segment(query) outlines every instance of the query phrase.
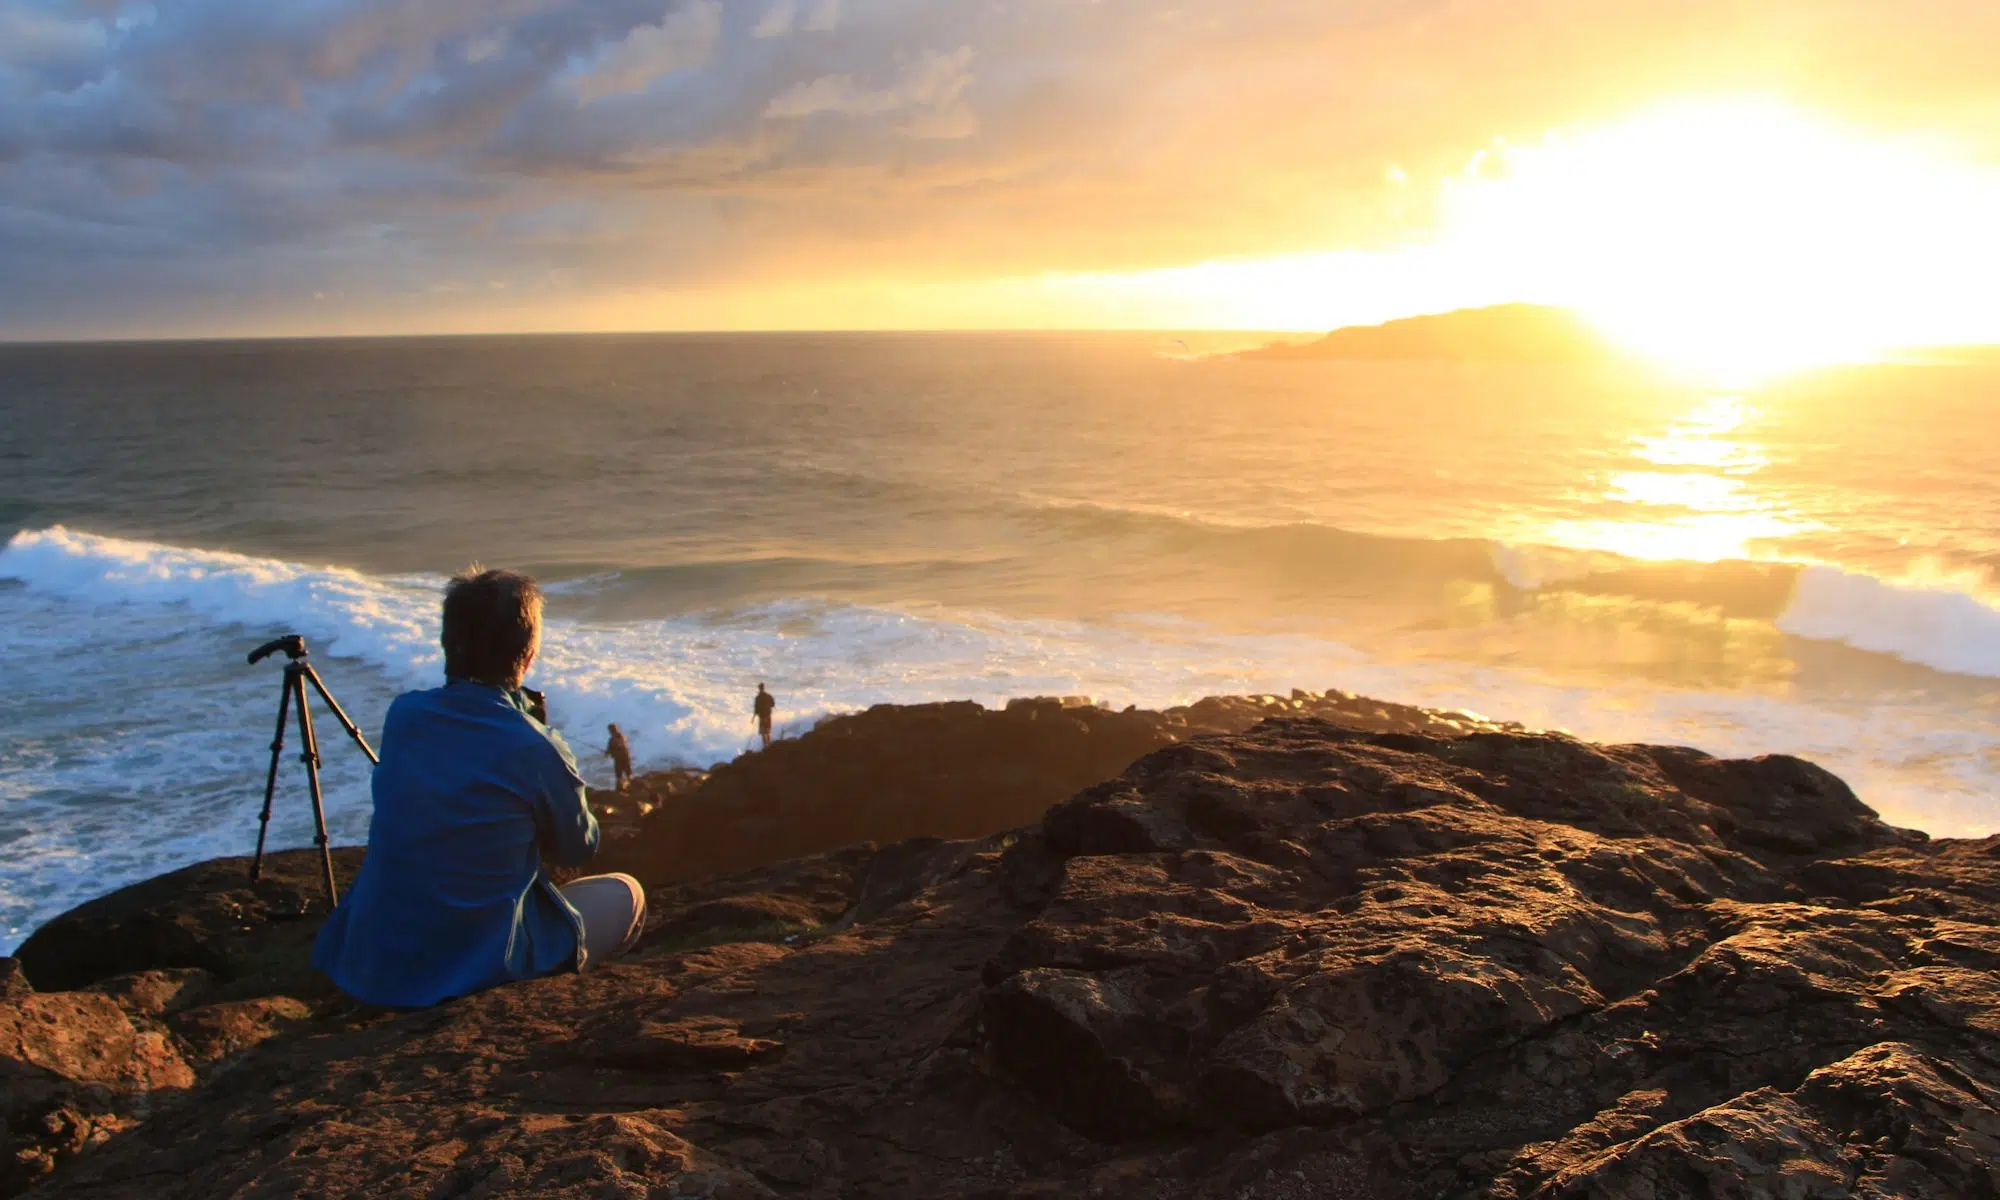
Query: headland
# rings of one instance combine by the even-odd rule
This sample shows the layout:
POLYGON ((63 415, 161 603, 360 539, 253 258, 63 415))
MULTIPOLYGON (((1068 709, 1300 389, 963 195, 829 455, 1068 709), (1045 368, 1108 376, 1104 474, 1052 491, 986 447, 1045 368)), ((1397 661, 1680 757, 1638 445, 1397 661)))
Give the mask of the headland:
POLYGON ((1475 362, 1569 363, 1627 363, 1630 357, 1576 314, 1565 308, 1514 303, 1403 318, 1378 325, 1344 327, 1317 339, 1301 343, 1279 342, 1238 354, 1238 358, 1262 360, 1428 360, 1475 362))
POLYGON ((1885 825, 1834 775, 1793 757, 1723 760, 1681 747, 1611 746, 1329 692, 1117 713, 1060 700, 869 709, 708 773, 661 773, 601 802, 611 837, 601 867, 637 872, 652 890, 653 921, 632 958, 401 1014, 361 1008, 332 993, 304 964, 323 907, 311 854, 287 851, 254 887, 237 859, 203 864, 112 894, 50 922, 0 966, 7 1190, 51 1197, 372 1195, 707 1196, 1694 1197, 1977 1196, 2000 1187, 2000 839, 1945 841, 1885 825))

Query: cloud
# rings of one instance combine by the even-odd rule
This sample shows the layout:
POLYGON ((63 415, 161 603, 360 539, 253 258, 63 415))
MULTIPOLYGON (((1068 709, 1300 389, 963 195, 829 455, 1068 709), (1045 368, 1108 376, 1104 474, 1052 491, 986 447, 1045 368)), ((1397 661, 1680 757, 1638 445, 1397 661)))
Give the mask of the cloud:
POLYGON ((794 119, 825 113, 860 115, 893 111, 907 102, 893 89, 868 89, 859 84, 850 75, 827 75, 793 86, 771 100, 763 112, 767 118, 794 119))
POLYGON ((932 111, 918 114, 902 124, 898 130, 904 137, 925 141, 951 141, 973 137, 979 132, 978 117, 964 104, 951 104, 932 111))
POLYGON ((803 27, 806 32, 832 32, 839 26, 841 11, 841 0, 819 0, 805 20, 803 27))
POLYGON ((665 16, 658 24, 640 25, 614 45, 597 65, 578 80, 578 90, 586 103, 612 94, 641 92, 666 75, 708 63, 723 29, 721 0, 696 0, 688 6, 665 16))
POLYGON ((799 3, 795 0, 776 0, 752 29, 751 36, 757 39, 769 39, 790 36, 796 29, 810 33, 831 33, 840 26, 841 0, 818 0, 801 16, 799 3))
POLYGON ((777 279, 964 278, 1167 266, 1211 258, 1385 244, 1423 236, 1435 182, 1499 134, 1524 139, 1673 94, 1759 87, 1864 123, 1941 131, 1987 153, 2000 146, 1988 51, 2000 41, 2000 5, 1974 0, 1706 0, 1269 0, 1163 5, 1144 0, 251 0, 0 0, 0 334, 258 329, 323 319, 335 302, 396 328, 438 317, 431 284, 461 278, 569 321, 638 290, 752 289, 777 279))
POLYGON ((791 0, 778 0, 767 11, 752 31, 752 37, 758 39, 782 38, 793 32, 796 18, 795 7, 791 0))
POLYGON ((101 22, 71 19, 29 10, 0 8, 0 63, 31 76, 40 86, 56 91, 69 91, 99 74, 110 39, 101 22))
POLYGON ((850 75, 826 75, 794 86, 774 97, 764 108, 764 116, 775 119, 798 119, 825 113, 859 116, 887 113, 915 107, 939 110, 955 104, 972 82, 970 46, 945 54, 928 52, 908 66, 897 80, 885 87, 868 87, 859 83, 850 75))

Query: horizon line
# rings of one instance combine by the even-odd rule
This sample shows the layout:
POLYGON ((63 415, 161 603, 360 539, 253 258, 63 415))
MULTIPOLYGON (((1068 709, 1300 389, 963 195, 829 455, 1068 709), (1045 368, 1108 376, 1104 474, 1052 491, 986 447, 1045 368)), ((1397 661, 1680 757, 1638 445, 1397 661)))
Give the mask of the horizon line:
POLYGON ((992 336, 1107 335, 1156 335, 1166 337, 1183 334, 1248 336, 1271 335, 1322 335, 1330 331, 1315 327, 1292 329, 1275 328, 1114 326, 1086 327, 941 326, 901 328, 853 327, 741 329, 737 328, 681 329, 514 330, 437 332, 246 334, 17 338, 0 337, 0 348, 103 345, 155 345, 374 340, 431 340, 520 337, 692 337, 974 335, 992 336))
POLYGON ((236 334, 156 335, 0 338, 0 347, 59 345, 186 344, 234 342, 429 339, 522 336, 706 336, 920 334, 1050 335, 1055 334, 1189 334, 1249 336, 1270 335, 1321 336, 1346 329, 1374 328, 1405 321, 1499 308, 1530 307, 1574 312, 1573 307, 1518 299, 1445 308, 1428 308, 1375 321, 1334 326, 1264 327, 1232 326, 1077 326, 996 326, 828 327, 600 329, 548 329, 356 333, 236 334))

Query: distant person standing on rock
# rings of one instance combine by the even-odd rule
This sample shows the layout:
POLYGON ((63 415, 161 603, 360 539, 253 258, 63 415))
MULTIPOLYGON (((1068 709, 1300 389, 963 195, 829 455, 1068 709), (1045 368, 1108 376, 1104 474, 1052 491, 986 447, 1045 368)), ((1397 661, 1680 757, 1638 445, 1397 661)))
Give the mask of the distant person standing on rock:
POLYGON ((775 698, 767 691, 764 683, 760 681, 753 705, 754 715, 763 747, 768 748, 772 739, 773 717, 775 709, 775 698))
POLYGON ((601 836, 575 759, 522 684, 541 647, 543 597, 536 582, 524 574, 474 567, 449 582, 442 606, 445 686, 402 694, 393 702, 383 723, 366 857, 354 884, 318 933, 312 960, 347 996, 390 1008, 421 1008, 508 982, 581 969, 629 950, 644 928, 645 895, 639 882, 626 874, 596 875, 557 887, 550 866, 581 866, 595 856, 601 836))
POLYGON ((625 735, 616 723, 608 724, 609 740, 605 752, 611 759, 614 767, 616 791, 625 792, 632 778, 632 768, 629 744, 625 735))

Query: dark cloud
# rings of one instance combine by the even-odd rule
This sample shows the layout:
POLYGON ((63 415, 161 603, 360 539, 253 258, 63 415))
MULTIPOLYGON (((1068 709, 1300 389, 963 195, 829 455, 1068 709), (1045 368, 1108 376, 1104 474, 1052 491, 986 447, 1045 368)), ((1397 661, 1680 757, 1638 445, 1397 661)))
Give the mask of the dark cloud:
POLYGON ((1499 132, 1532 132, 1664 89, 1778 81, 1813 98, 1827 63, 1859 77, 1901 121, 1981 94, 2000 21, 1983 1, 1918 0, 1889 10, 1862 0, 808 0, 0 0, 0 335, 312 323, 337 298, 352 312, 402 312, 446 286, 453 297, 587 296, 621 288, 722 286, 732 279, 886 269, 939 276, 1144 266, 1216 255, 1364 243, 1388 234, 1374 199, 1387 163, 1444 169, 1499 132))

